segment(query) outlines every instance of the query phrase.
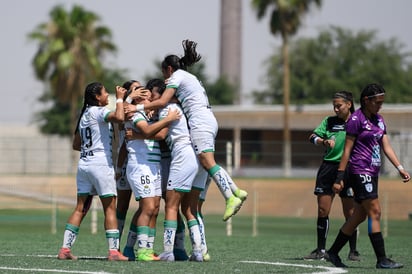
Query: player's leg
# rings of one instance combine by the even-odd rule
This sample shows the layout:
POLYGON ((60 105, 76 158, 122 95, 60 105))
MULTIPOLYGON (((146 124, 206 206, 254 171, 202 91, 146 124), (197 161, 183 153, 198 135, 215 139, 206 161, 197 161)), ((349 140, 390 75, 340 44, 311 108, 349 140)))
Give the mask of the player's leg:
POLYGON ((178 219, 180 202, 184 194, 183 192, 179 192, 175 190, 167 190, 166 194, 165 215, 164 225, 163 246, 163 251, 160 255, 160 260, 167 261, 174 261, 175 259, 173 252, 174 248, 177 227, 178 225, 178 219))
POLYGON ((75 208, 71 215, 70 215, 66 224, 63 239, 63 244, 58 254, 58 259, 63 260, 75 260, 78 258, 71 253, 71 249, 77 238, 79 231, 81 222, 85 216, 84 211, 84 206, 89 196, 88 194, 84 195, 77 195, 77 203, 75 208))
POLYGON ((333 200, 334 195, 330 194, 317 194, 317 206, 318 204, 317 217, 316 227, 317 235, 317 245, 316 249, 312 251, 309 255, 305 256, 304 259, 309 260, 322 260, 325 258, 326 244, 327 237, 329 230, 329 215, 333 200))
POLYGON ((203 261, 203 257, 201 245, 201 233, 199 227, 199 223, 197 219, 197 212, 200 190, 193 188, 190 192, 185 195, 182 200, 182 212, 185 217, 187 221, 189 232, 190 237, 192 245, 192 253, 189 260, 194 261, 201 262, 203 261))
MULTIPOLYGON (((356 228, 354 232, 352 234, 350 239, 349 240, 349 244, 350 250, 348 256, 348 260, 353 261, 360 261, 360 255, 358 251, 357 250, 357 246, 358 228, 356 228)), ((341 198, 343 213, 344 215, 346 220, 353 214, 354 206, 354 201, 353 197, 345 197, 347 196, 341 198)))

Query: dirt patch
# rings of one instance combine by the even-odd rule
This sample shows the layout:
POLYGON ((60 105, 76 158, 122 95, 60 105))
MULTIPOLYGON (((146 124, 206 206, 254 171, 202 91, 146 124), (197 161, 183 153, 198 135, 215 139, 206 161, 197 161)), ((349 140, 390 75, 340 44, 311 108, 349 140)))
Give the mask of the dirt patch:
MULTIPOLYGON (((259 179, 236 178, 236 184, 249 192, 249 196, 238 215, 251 215, 255 213, 259 215, 291 217, 316 217, 317 213, 316 197, 313 193, 314 179, 259 179)), ((75 176, 0 176, 0 208, 22 208, 49 207, 54 198, 60 207, 71 207, 75 203, 76 195, 75 176)), ((380 199, 383 217, 391 219, 408 219, 412 209, 412 186, 404 183, 397 179, 391 179, 381 178, 380 183, 380 199)), ((208 192, 204 209, 204 214, 222 214, 224 209, 224 201, 213 181, 208 192)), ((332 207, 331 217, 342 217, 340 200, 338 197, 332 207)), ((136 208, 138 203, 131 201, 131 207, 136 208)))

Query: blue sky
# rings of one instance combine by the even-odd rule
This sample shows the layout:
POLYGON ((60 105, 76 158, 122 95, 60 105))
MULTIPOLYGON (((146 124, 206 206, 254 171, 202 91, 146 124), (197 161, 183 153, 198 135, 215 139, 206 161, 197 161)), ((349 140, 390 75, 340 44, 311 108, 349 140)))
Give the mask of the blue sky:
MULTIPOLYGON (((120 68, 128 68, 133 79, 142 79, 145 74, 156 70, 153 64, 154 60, 162 59, 166 54, 182 54, 181 40, 189 38, 198 42, 198 50, 206 62, 207 74, 214 80, 218 75, 220 0, 176 0, 172 1, 162 0, 139 1, 129 0, 106 1, 86 0, 44 0, 38 1, 26 0, 0 1, 0 26, 2 37, 0 48, 2 64, 0 68, 3 89, 2 93, 4 102, 0 119, 0 124, 16 124, 27 125, 32 122, 34 112, 44 107, 37 102, 37 97, 43 92, 43 85, 34 79, 31 60, 36 50, 36 45, 28 42, 26 36, 37 24, 48 21, 48 14, 52 7, 60 3, 69 9, 74 2, 101 16, 101 23, 112 30, 114 41, 118 48, 118 54, 107 61, 120 68)), ((320 10, 315 9, 307 15, 297 37, 313 37, 321 29, 333 24, 352 30, 376 30, 380 39, 396 38, 405 45, 405 50, 412 51, 412 39, 410 35, 412 0, 325 0, 320 10)), ((242 91, 244 104, 251 104, 246 95, 253 89, 262 88, 262 78, 265 72, 263 63, 280 44, 280 38, 271 36, 268 27, 268 18, 258 21, 250 6, 251 0, 243 1, 242 77, 242 91)))

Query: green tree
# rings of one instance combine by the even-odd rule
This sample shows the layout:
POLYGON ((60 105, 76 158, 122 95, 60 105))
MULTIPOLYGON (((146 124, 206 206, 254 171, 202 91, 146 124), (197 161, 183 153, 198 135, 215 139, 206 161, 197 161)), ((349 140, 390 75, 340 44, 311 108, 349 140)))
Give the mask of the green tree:
POLYGON ((282 66, 281 70, 283 75, 283 85, 282 89, 283 93, 284 115, 284 121, 283 138, 284 142, 283 161, 284 175, 288 177, 290 176, 291 164, 291 141, 289 121, 289 108, 290 86, 289 63, 289 56, 288 51, 289 41, 289 37, 295 34, 301 25, 302 18, 309 10, 312 5, 320 6, 322 1, 320 0, 252 0, 252 5, 256 10, 258 19, 262 19, 264 16, 267 10, 271 10, 270 21, 270 30, 273 35, 280 34, 282 39, 282 66))
MULTIPOLYGON (((104 26, 98 25, 99 17, 92 12, 83 9, 82 7, 75 5, 71 11, 67 11, 60 5, 53 8, 50 13, 50 18, 48 22, 39 24, 28 36, 30 40, 38 43, 38 49, 32 61, 32 65, 34 69, 36 77, 40 80, 44 82, 47 90, 46 95, 41 98, 44 100, 48 100, 53 104, 48 114, 44 112, 37 117, 43 120, 42 129, 52 129, 56 127, 52 126, 46 126, 47 123, 52 123, 51 116, 69 110, 70 131, 58 131, 54 133, 64 134, 64 135, 73 133, 76 124, 79 102, 83 96, 85 86, 90 81, 99 79, 103 79, 103 66, 101 61, 105 54, 115 52, 116 48, 111 39, 111 30, 104 26)), ((62 119, 60 122, 66 121, 66 119, 62 119)), ((52 133, 55 131, 48 131, 52 133)))
MULTIPOLYGON (((354 32, 335 26, 330 26, 319 33, 316 38, 302 38, 295 41, 290 49, 291 83, 291 101, 295 103, 302 103, 309 104, 330 102, 331 94, 342 89, 352 91, 356 95, 367 84, 371 82, 381 83, 389 91, 384 102, 395 103, 412 102, 412 92, 410 88, 412 84, 412 66, 411 53, 403 52, 403 46, 395 39, 390 39, 386 41, 381 41, 377 39, 375 31, 364 31, 354 32)), ((276 53, 265 62, 268 68, 266 73, 267 89, 259 92, 254 92, 255 101, 259 103, 281 103, 281 85, 282 77, 276 72, 281 63, 282 58, 280 54, 276 53)))

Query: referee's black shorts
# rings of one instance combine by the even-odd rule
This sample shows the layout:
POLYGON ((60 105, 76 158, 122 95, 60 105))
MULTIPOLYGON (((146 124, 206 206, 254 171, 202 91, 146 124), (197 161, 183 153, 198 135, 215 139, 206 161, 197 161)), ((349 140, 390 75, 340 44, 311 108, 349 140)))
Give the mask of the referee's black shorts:
MULTIPOLYGON (((332 188, 334 183, 336 179, 338 166, 339 166, 339 162, 333 162, 323 161, 318 171, 316 179, 316 185, 314 191, 314 195, 333 195, 334 193, 332 188)), ((346 174, 345 173, 344 185, 344 189, 338 194, 342 198, 353 198, 353 191, 348 182, 346 174)))

